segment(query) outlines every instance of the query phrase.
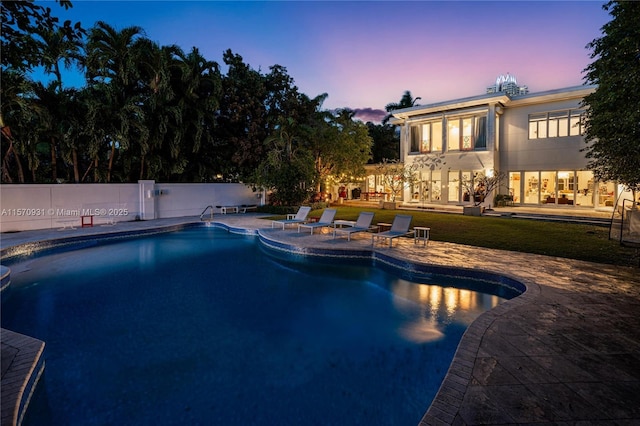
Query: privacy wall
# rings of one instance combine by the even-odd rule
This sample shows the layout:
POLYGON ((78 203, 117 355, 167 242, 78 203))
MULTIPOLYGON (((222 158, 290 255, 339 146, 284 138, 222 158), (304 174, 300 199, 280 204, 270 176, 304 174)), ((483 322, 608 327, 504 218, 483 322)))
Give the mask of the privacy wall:
POLYGON ((80 227, 83 223, 96 225, 114 223, 121 221, 146 220, 177 217, 199 216, 207 206, 211 205, 217 213, 222 206, 259 205, 264 204, 263 194, 252 190, 244 184, 226 183, 194 184, 162 184, 147 180, 132 184, 58 184, 4 185, 0 186, 0 231, 4 232, 71 227, 80 227))

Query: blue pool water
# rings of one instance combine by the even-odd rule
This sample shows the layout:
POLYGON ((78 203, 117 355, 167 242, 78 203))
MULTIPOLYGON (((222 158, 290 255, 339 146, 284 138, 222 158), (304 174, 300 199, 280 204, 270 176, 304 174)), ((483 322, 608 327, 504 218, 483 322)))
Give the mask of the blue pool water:
POLYGON ((441 276, 406 281, 397 270, 371 266, 371 262, 335 260, 312 261, 271 255, 253 237, 236 235, 214 228, 197 228, 37 257, 12 264, 12 290, 2 306, 2 327, 46 341, 46 369, 29 408, 25 425, 174 425, 178 424, 229 425, 413 425, 419 422, 441 384, 463 332, 478 315, 506 299, 497 296, 463 289, 472 284, 441 276))

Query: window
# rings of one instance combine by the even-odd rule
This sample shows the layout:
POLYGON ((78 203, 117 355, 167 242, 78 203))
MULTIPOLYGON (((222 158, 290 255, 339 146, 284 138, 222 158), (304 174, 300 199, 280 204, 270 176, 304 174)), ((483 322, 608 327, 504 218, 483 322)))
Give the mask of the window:
POLYGON ((447 119, 447 144, 449 150, 458 150, 460 147, 460 119, 447 119))
POLYGON ((546 138, 547 136, 547 113, 541 114, 533 114, 529 116, 529 139, 546 138))
POLYGON ((420 148, 420 152, 430 152, 431 150, 431 125, 432 124, 428 123, 422 125, 422 142, 420 148))
POLYGON ((447 119, 447 141, 449 150, 463 150, 486 149, 486 116, 472 116, 474 117, 452 118, 447 119))
POLYGON ((431 152, 441 152, 442 150, 443 133, 442 130, 443 129, 442 125, 442 121, 438 121, 431 123, 431 152))
POLYGON ((411 126, 410 131, 410 151, 411 153, 415 153, 419 152, 420 146, 420 128, 417 126, 411 126))
POLYGON ((442 151, 442 121, 435 121, 433 122, 423 123, 419 125, 411 126, 411 134, 410 153, 425 153, 442 151))
POLYGON ((482 116, 476 118, 475 123, 474 135, 475 143, 475 149, 486 149, 486 117, 482 116))
POLYGON ((583 134, 583 126, 582 121, 584 110, 566 110, 544 113, 529 114, 529 139, 535 139, 550 138, 572 136, 578 136, 583 134))
POLYGON ((473 136, 472 126, 473 118, 466 118, 462 120, 462 129, 463 129, 461 150, 469 150, 473 148, 473 141, 474 143, 473 136))
POLYGON ((569 127, 569 132, 571 136, 583 135, 583 124, 584 110, 570 110, 569 127))

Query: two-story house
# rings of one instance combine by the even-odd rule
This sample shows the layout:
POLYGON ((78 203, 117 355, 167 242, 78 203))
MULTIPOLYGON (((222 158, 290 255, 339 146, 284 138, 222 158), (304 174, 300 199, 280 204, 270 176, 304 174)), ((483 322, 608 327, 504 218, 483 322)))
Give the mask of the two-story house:
MULTIPOLYGON (((505 174, 505 180, 496 193, 512 195, 515 205, 538 205, 583 208, 611 208, 615 202, 616 186, 614 182, 595 182, 592 171, 586 170, 585 146, 582 118, 585 109, 581 104, 584 97, 595 90, 595 86, 580 86, 529 94, 526 86, 518 86, 514 77, 502 75, 483 95, 424 105, 393 111, 391 123, 400 127, 400 158, 407 165, 418 163, 418 183, 406 188, 403 197, 404 204, 461 204, 469 198, 460 182, 471 179, 476 173, 492 173, 497 170, 505 174), (433 168, 434 158, 440 158, 444 163, 433 168)), ((493 196, 485 202, 491 203, 493 196)))

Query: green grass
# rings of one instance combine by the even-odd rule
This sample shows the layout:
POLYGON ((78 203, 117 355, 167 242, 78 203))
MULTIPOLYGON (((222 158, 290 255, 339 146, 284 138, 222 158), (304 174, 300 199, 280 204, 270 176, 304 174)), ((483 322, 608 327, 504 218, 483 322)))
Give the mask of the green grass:
MULTIPOLYGON (((361 211, 371 211, 375 213, 373 223, 384 222, 391 223, 396 214, 409 214, 413 216, 412 226, 425 226, 431 228, 430 238, 435 241, 440 241, 482 247, 538 254, 624 266, 638 266, 638 249, 621 246, 618 241, 608 240, 609 228, 605 227, 581 224, 538 221, 525 219, 490 217, 476 217, 434 212, 388 210, 352 207, 335 207, 337 210, 336 219, 349 220, 356 220, 361 211)), ((310 217, 320 217, 322 210, 315 210, 310 213, 310 217)))

